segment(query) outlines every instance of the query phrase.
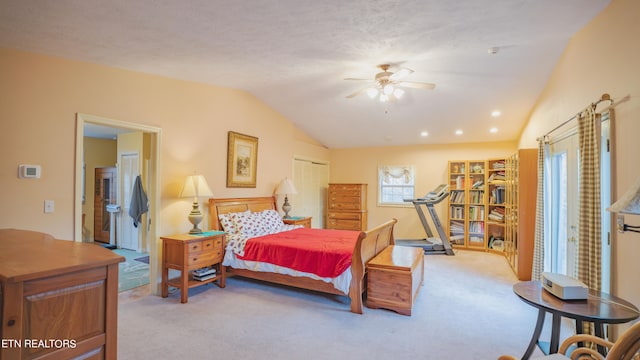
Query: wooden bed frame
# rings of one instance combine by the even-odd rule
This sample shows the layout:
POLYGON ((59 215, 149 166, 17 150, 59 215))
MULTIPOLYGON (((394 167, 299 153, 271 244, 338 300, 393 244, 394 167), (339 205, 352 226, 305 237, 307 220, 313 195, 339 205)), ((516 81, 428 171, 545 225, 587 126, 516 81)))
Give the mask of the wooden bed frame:
MULTIPOLYGON (((366 288, 364 281, 367 262, 389 245, 394 245, 393 228, 397 220, 393 219, 365 232, 361 232, 356 243, 352 257, 351 271, 352 278, 348 295, 334 288, 332 284, 321 281, 303 277, 296 277, 282 274, 258 272, 242 269, 228 268, 229 273, 254 279, 332 294, 347 295, 351 301, 350 308, 353 313, 363 314, 363 303, 362 296, 366 288)), ((253 198, 239 198, 209 199, 209 225, 212 230, 223 230, 217 215, 234 212, 242 212, 248 210, 255 212, 271 209, 277 210, 275 197, 257 197, 253 198)))

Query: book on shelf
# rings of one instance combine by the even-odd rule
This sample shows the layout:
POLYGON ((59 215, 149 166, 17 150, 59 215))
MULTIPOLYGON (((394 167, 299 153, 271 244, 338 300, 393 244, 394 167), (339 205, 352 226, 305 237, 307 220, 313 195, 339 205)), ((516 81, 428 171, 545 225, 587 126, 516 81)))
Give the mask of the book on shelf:
POLYGON ((474 236, 470 236, 469 238, 469 242, 471 243, 478 244, 482 244, 484 242, 484 238, 482 237, 474 236))
POLYGON ((504 222, 504 216, 505 212, 504 208, 501 208, 495 207, 493 208, 492 208, 488 215, 488 219, 493 221, 500 222, 504 222))
POLYGON ((464 243, 464 236, 463 234, 460 234, 456 235, 450 235, 449 240, 451 243, 460 245, 464 243))
POLYGON ((192 274, 193 279, 196 280, 202 281, 207 280, 216 276, 216 268, 214 267, 203 267, 205 268, 196 269, 191 272, 192 274))
POLYGON ((199 276, 197 275, 193 275, 193 279, 199 281, 205 281, 216 277, 217 275, 215 272, 208 275, 199 276))
POLYGON ((503 171, 499 171, 491 174, 487 181, 490 183, 504 183, 506 179, 505 172, 503 171))

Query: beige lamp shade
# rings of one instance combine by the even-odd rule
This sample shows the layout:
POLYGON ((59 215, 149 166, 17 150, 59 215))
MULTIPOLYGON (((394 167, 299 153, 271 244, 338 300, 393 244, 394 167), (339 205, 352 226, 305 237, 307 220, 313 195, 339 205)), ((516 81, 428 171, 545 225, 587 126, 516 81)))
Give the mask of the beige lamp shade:
POLYGON ((276 194, 281 195, 286 195, 297 194, 296 188, 291 180, 287 178, 286 178, 281 181, 281 182, 276 190, 276 194))
POLYGON ((614 213, 631 214, 640 215, 640 178, 638 178, 633 186, 626 191, 615 203, 610 206, 607 210, 614 213))
POLYGON ((187 177, 179 197, 209 197, 214 196, 208 185, 203 175, 193 175, 187 177))

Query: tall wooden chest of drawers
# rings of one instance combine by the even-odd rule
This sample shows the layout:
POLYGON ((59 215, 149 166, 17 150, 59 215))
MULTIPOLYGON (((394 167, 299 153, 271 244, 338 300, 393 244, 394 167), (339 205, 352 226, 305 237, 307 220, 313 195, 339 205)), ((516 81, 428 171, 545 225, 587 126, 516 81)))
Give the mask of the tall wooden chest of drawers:
POLYGON ((367 184, 343 184, 331 183, 329 185, 327 221, 327 228, 331 229, 352 230, 364 231, 367 230, 367 184))

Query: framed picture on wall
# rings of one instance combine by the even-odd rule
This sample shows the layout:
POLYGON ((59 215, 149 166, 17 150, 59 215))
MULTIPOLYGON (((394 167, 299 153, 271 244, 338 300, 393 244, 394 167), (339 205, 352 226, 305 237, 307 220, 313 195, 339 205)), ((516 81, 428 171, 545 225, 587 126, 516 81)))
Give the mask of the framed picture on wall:
POLYGON ((228 133, 228 147, 227 170, 227 187, 237 187, 256 188, 256 183, 258 146, 258 139, 259 138, 230 131, 228 133))

